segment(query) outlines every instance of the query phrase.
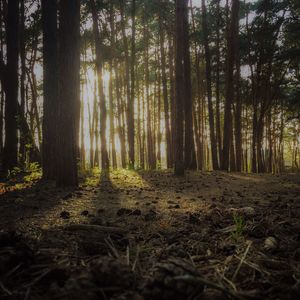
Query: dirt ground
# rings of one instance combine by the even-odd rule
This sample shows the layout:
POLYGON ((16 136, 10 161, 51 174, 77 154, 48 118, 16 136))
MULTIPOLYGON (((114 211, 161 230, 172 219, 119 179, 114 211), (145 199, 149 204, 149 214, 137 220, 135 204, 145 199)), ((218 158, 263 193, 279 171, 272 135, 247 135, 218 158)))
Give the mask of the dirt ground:
POLYGON ((73 190, 55 188, 53 183, 37 181, 26 186, 13 184, 1 186, 0 212, 0 299, 146 299, 300 299, 300 174, 264 175, 215 172, 188 172, 184 178, 174 177, 170 171, 136 171, 118 170, 102 176, 97 175, 83 179, 79 189, 73 190))

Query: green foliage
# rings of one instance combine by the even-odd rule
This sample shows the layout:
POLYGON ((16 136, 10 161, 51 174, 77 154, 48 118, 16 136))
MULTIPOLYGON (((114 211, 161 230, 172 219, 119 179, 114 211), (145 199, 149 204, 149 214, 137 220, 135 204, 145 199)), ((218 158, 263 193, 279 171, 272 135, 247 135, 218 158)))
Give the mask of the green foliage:
POLYGON ((29 174, 24 176, 24 181, 26 182, 30 182, 35 181, 41 178, 42 174, 42 171, 40 166, 39 163, 35 162, 31 162, 33 163, 29 163, 26 167, 26 173, 28 173, 29 174))
POLYGON ((42 171, 40 166, 39 163, 35 162, 33 162, 26 165, 25 168, 18 167, 14 167, 13 169, 8 171, 7 179, 9 180, 13 180, 18 178, 24 176, 23 178, 24 182, 32 182, 37 180, 41 178, 42 174, 42 171))
POLYGON ((245 223, 245 222, 242 216, 238 214, 234 213, 236 214, 233 214, 233 218, 235 229, 231 234, 233 239, 237 240, 241 237, 242 237, 244 231, 245 223))
POLYGON ((22 172, 21 168, 17 167, 12 168, 14 169, 8 171, 7 178, 9 180, 10 180, 16 177, 22 173, 22 172))

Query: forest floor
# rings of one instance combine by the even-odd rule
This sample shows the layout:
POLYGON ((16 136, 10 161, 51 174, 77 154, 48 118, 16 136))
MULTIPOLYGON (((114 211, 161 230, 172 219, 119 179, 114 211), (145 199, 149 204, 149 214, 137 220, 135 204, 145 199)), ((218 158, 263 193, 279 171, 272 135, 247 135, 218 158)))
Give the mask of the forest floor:
POLYGON ((174 177, 170 171, 135 171, 117 170, 105 175, 95 174, 82 179, 79 189, 73 190, 56 188, 53 183, 38 181, 20 182, 12 181, 0 186, 2 193, 0 200, 0 292, 0 299, 131 299, 135 300, 150 299, 300 299, 300 174, 264 175, 215 172, 188 172, 183 179, 174 177))

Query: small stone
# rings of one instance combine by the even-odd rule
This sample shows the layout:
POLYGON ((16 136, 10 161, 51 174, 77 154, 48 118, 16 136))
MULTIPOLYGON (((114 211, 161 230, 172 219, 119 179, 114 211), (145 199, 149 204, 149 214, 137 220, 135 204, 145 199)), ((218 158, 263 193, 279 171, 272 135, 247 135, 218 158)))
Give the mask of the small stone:
POLYGON ((81 215, 84 216, 88 216, 89 214, 88 210, 85 210, 81 212, 81 215))
POLYGON ((240 208, 240 212, 248 216, 254 216, 255 214, 256 213, 254 208, 252 207, 242 207, 244 208, 240 208))
POLYGON ((69 212, 64 210, 64 212, 63 210, 60 214, 60 217, 63 219, 70 219, 70 213, 69 212))
POLYGON ((264 244, 264 250, 271 252, 275 251, 278 247, 278 243, 276 239, 273 237, 269 237, 265 239, 264 244))

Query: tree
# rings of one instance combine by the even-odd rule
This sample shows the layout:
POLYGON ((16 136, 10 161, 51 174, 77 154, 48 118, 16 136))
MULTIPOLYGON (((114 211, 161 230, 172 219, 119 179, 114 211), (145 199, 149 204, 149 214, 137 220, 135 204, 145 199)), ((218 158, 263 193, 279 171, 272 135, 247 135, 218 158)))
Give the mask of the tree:
POLYGON ((202 23, 204 39, 205 56, 206 74, 207 95, 208 105, 209 117, 210 133, 211 147, 212 159, 213 169, 216 170, 220 167, 218 165, 217 150, 217 146, 215 132, 215 127, 214 114, 212 100, 212 91, 211 68, 211 56, 209 46, 209 38, 207 22, 207 14, 206 9, 205 0, 202 0, 202 23))
POLYGON ((58 39, 57 16, 57 0, 42 0, 42 17, 43 39, 43 57, 44 69, 43 87, 44 91, 43 130, 42 157, 43 177, 46 179, 55 179, 56 177, 55 163, 54 162, 56 158, 56 139, 57 135, 56 130, 57 104, 58 98, 58 39))
POLYGON ((175 80, 175 116, 174 151, 174 156, 175 164, 174 171, 175 175, 181 176, 184 175, 184 143, 183 128, 184 116, 183 112, 184 104, 184 98, 185 94, 184 91, 185 87, 184 82, 184 50, 183 46, 184 40, 184 15, 187 8, 187 4, 186 0, 176 0, 176 24, 175 37, 176 41, 175 80))
MULTIPOLYGON (((25 105, 26 99, 25 91, 26 69, 26 57, 25 36, 25 4, 25 0, 21 0, 20 7, 20 57, 21 65, 20 86, 20 102, 21 114, 24 115, 25 111, 25 105)), ((26 158, 26 148, 25 133, 22 131, 20 131, 20 139, 19 144, 20 142, 19 151, 19 156, 20 166, 24 166, 26 158)))
POLYGON ((105 96, 103 84, 103 59, 101 53, 101 42, 98 21, 98 16, 96 6, 94 0, 90 0, 91 7, 92 11, 93 25, 93 30, 94 40, 96 52, 96 65, 98 80, 98 90, 100 101, 100 112, 101 116, 100 121, 100 128, 101 150, 101 167, 105 170, 109 168, 109 160, 107 148, 106 133, 106 129, 107 113, 105 96))
POLYGON ((80 0, 61 0, 59 7, 59 80, 57 135, 57 186, 76 186, 78 183, 77 166, 78 148, 78 130, 80 106, 80 43, 80 0))
POLYGON ((239 10, 239 0, 233 0, 232 2, 231 15, 228 36, 227 47, 227 56, 226 79, 226 87, 224 119, 224 137, 223 141, 222 162, 222 170, 229 170, 230 154, 230 148, 233 142, 232 137, 232 112, 231 112, 234 94, 234 82, 233 73, 236 53, 235 42, 237 32, 236 32, 235 28, 238 21, 237 21, 239 10))
POLYGON ((128 125, 128 135, 129 157, 129 166, 130 168, 134 168, 135 160, 135 148, 134 141, 135 143, 134 134, 134 127, 135 129, 134 122, 134 110, 135 88, 135 57, 136 55, 135 50, 136 20, 135 22, 136 6, 136 1, 132 0, 131 16, 132 20, 132 27, 131 50, 131 67, 130 72, 131 86, 130 93, 131 91, 130 97, 128 100, 128 106, 127 110, 128 116, 127 115, 128 125))
MULTIPOLYGON (((242 101, 240 93, 241 76, 240 71, 240 66, 239 43, 238 39, 239 33, 239 19, 236 15, 234 27, 235 37, 234 41, 235 53, 235 65, 236 69, 235 80, 235 132, 235 145, 236 171, 241 172, 242 168, 242 124, 241 120, 242 108, 242 101)), ((239 7, 239 0, 236 9, 238 15, 239 7)))
MULTIPOLYGON (((126 95, 128 108, 127 109, 127 127, 128 125, 127 135, 129 146, 129 160, 133 158, 133 162, 129 162, 129 167, 133 167, 132 163, 134 163, 134 143, 134 135, 132 137, 132 130, 134 134, 134 125, 133 115, 131 116, 128 112, 134 109, 133 102, 135 100, 131 99, 131 95, 132 97, 130 86, 130 65, 129 52, 128 39, 126 33, 126 27, 125 4, 125 0, 119 0, 120 2, 121 27, 122 36, 124 48, 125 56, 125 74, 126 84, 125 82, 126 90, 126 95)), ((133 3, 132 8, 132 14, 135 13, 135 3, 133 3)), ((133 30, 135 28, 135 24, 133 21, 133 30)), ((134 42, 132 45, 134 51, 134 42)), ((132 65, 133 69, 135 67, 132 65)))
POLYGON ((185 114, 184 131, 184 160, 185 168, 190 169, 196 169, 197 167, 195 151, 194 135, 193 128, 193 112, 192 90, 191 73, 190 50, 189 30, 188 17, 188 0, 186 0, 184 7, 183 24, 183 55, 184 77, 184 110, 185 114))
MULTIPOLYGON (((160 5, 159 10, 159 37, 160 51, 161 69, 162 77, 163 97, 164 107, 165 129, 166 150, 167 166, 169 168, 173 167, 172 166, 172 156, 171 133, 170 128, 169 105, 168 97, 167 82, 166 65, 165 42, 165 35, 163 25, 162 8, 160 5)), ((162 5, 164 1, 160 0, 160 4, 162 5)))
POLYGON ((3 155, 3 168, 6 172, 17 166, 18 160, 18 144, 17 129, 18 107, 18 67, 19 45, 19 0, 8 0, 6 29, 7 55, 7 63, 5 67, 3 60, 1 63, 2 83, 6 95, 5 102, 5 141, 3 155))

